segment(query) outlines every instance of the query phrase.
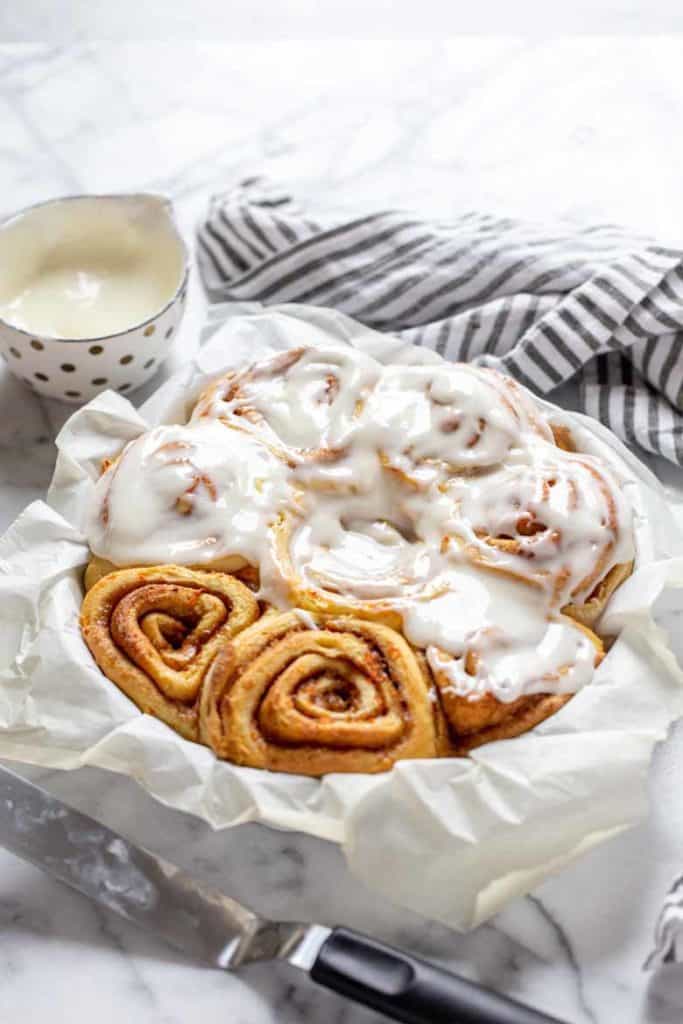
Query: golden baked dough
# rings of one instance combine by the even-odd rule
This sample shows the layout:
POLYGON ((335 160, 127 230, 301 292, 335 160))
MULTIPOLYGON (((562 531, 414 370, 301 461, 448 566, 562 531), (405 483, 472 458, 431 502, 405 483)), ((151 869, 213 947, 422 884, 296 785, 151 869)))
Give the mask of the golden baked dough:
POLYGON ((565 451, 572 452, 576 452, 577 450, 573 436, 569 427, 565 424, 551 423, 550 425, 554 441, 557 447, 565 451))
POLYGON ((84 572, 83 581, 86 592, 90 590, 101 578, 120 569, 115 564, 108 560, 92 554, 84 572))
MULTIPOLYGON (((526 733, 548 718, 555 714, 571 700, 572 694, 542 694, 524 696, 508 704, 504 704, 488 696, 473 704, 473 713, 466 728, 463 727, 465 717, 464 713, 460 725, 460 731, 453 729, 451 752, 452 756, 465 756, 474 749, 490 742, 513 738, 526 733)), ((458 721, 458 716, 454 716, 454 721, 458 721)))
MULTIPOLYGON (((191 567, 200 572, 215 572, 226 573, 236 577, 250 586, 258 586, 258 571, 247 563, 241 556, 227 556, 204 565, 191 567)), ((120 571, 122 567, 116 565, 108 560, 96 555, 92 555, 85 569, 83 579, 85 590, 89 590, 103 577, 113 572, 120 571)), ((124 568, 146 568, 143 566, 127 566, 124 568)))
POLYGON ((193 570, 171 565, 119 570, 103 575, 86 594, 81 611, 81 628, 84 639, 103 673, 136 703, 141 710, 154 715, 192 741, 198 738, 197 704, 204 677, 216 655, 232 637, 255 621, 260 613, 255 595, 240 581, 228 574, 193 570))
POLYGON ((295 612, 268 614, 224 647, 208 673, 201 700, 200 737, 221 757, 243 765, 316 776, 331 772, 381 772, 401 758, 428 758, 437 756, 437 738, 427 683, 421 665, 404 638, 386 626, 350 619, 319 620, 319 628, 312 628, 295 612))
POLYGON ((584 601, 567 605, 561 611, 586 627, 595 627, 613 593, 632 574, 634 563, 632 562, 618 564, 608 571, 606 575, 598 581, 592 592, 584 601))

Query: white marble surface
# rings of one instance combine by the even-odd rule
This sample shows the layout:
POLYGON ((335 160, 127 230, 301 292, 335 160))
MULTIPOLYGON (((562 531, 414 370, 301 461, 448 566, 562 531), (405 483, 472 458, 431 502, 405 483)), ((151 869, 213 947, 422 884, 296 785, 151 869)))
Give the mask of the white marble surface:
POLYGON ((659 0, 644 6, 642 0, 574 0, 570 3, 553 4, 543 0, 484 0, 478 3, 459 3, 452 0, 422 0, 418 5, 408 0, 276 0, 232 0, 228 3, 218 3, 214 0, 166 0, 162 5, 131 0, 88 0, 88 4, 79 0, 25 0, 21 3, 6 3, 0 7, 0 39, 9 40, 56 39, 69 42, 90 34, 99 39, 224 39, 318 39, 322 38, 433 39, 466 33, 528 33, 537 37, 548 32, 576 33, 587 35, 611 33, 652 34, 682 30, 683 10, 678 0, 659 0))
MULTIPOLYGON (((291 183, 299 193, 365 205, 399 204, 438 214, 480 207, 539 219, 618 220, 679 243, 683 214, 680 68, 683 39, 534 41, 466 39, 440 44, 131 44, 0 48, 0 214, 51 195, 87 190, 159 189, 171 192, 188 233, 211 192, 245 173, 264 172, 291 183)), ((660 899, 683 862, 682 727, 657 754, 651 780, 652 810, 646 823, 595 851, 473 934, 459 937, 376 898, 349 877, 338 849, 315 840, 249 826, 216 835, 201 823, 156 804, 132 783, 94 771, 61 774, 26 770, 55 792, 203 877, 272 914, 348 924, 430 955, 575 1024, 675 1024, 683 1020, 683 968, 669 968, 652 978, 641 972, 660 899)), ((235 977, 198 969, 10 856, 0 852, 0 1020, 79 1024, 86 1021, 164 1024, 219 1019, 241 1024, 367 1022, 380 1019, 347 1005, 284 968, 254 967, 235 977)), ((44 494, 54 462, 53 438, 69 409, 33 397, 2 368, 0 372, 0 527, 5 527, 27 502, 44 494)), ((202 316, 202 300, 197 284, 171 366, 188 356, 202 316)), ((683 473, 657 465, 673 494, 683 493, 683 473)))

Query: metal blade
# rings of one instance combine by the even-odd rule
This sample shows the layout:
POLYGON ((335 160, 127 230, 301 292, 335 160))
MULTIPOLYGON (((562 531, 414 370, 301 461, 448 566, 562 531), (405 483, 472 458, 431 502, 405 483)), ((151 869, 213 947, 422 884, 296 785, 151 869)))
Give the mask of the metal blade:
POLYGON ((329 931, 321 926, 267 921, 216 889, 198 883, 174 865, 135 845, 90 817, 79 812, 0 765, 0 845, 62 881, 109 910, 164 938, 168 943, 194 958, 221 968, 232 968, 252 960, 285 958, 307 970, 329 931))

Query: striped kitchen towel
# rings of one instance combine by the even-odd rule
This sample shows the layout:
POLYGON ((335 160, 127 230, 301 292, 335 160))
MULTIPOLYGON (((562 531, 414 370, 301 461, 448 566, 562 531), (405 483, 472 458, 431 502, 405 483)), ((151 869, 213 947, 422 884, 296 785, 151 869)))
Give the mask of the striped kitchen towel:
POLYGON ((421 220, 398 211, 380 212, 354 217, 305 211, 288 195, 261 179, 250 179, 212 200, 207 217, 198 228, 198 262, 211 301, 297 302, 332 307, 368 325, 432 349, 451 360, 473 361, 500 367, 543 396, 578 374, 582 408, 611 427, 621 438, 683 466, 683 253, 611 225, 550 231, 512 220, 472 212, 445 222, 421 220))

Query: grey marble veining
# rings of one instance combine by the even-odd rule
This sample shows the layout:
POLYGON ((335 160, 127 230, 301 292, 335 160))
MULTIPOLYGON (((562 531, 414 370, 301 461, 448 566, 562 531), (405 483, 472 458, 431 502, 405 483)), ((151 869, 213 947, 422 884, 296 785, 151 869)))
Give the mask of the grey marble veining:
MULTIPOLYGON (((531 42, 476 38, 432 43, 162 44, 0 47, 0 214, 58 193, 157 188, 172 194, 187 237, 209 194, 242 175, 260 171, 291 184, 301 196, 330 197, 348 206, 407 205, 441 216, 466 209, 483 208, 536 219, 616 220, 679 242, 683 215, 680 69, 683 43, 675 39, 531 42)), ((133 782, 92 769, 66 773, 24 769, 55 793, 267 914, 351 925, 413 949, 577 1024, 679 1024, 683 1016, 683 968, 669 969, 652 978, 641 973, 659 902, 683 857, 683 726, 654 758, 651 813, 644 824, 596 850, 470 935, 458 935, 380 900, 347 874, 340 850, 328 843, 249 825, 222 834, 152 801, 133 782)), ((235 977, 200 969, 0 851, 0 1021, 70 1022, 177 1024, 190 1020, 228 1019, 234 1024, 369 1024, 380 1019, 312 986, 290 968, 254 966, 235 977)), ((54 464, 54 439, 70 408, 36 398, 2 367, 0 371, 0 527, 4 528, 29 501, 44 495, 54 464)), ((192 351, 204 310, 201 292, 195 280, 185 324, 169 364, 172 370, 192 351)), ((653 464, 675 498, 683 494, 681 472, 660 462, 653 464)))

